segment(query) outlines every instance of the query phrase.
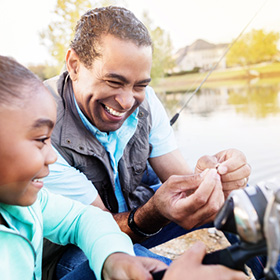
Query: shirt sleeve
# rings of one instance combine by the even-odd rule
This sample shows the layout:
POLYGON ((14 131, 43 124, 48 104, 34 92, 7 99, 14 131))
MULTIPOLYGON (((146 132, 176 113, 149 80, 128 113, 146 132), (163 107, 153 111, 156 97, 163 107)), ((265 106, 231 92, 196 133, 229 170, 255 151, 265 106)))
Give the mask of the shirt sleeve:
POLYGON ((43 218, 43 235, 51 241, 58 244, 65 245, 69 243, 74 244, 83 250, 89 261, 90 267, 96 273, 97 280, 101 280, 102 267, 107 257, 113 253, 117 252, 121 252, 134 255, 133 245, 131 239, 124 233, 120 229, 110 213, 101 210, 100 208, 89 205, 84 205, 77 201, 71 200, 65 197, 51 193, 46 190, 40 192, 39 200, 41 205, 43 218))
POLYGON ((85 204, 91 204, 96 198, 98 194, 96 189, 90 180, 81 172, 75 168, 69 165, 64 158, 60 155, 58 151, 54 148, 57 154, 57 161, 53 164, 49 165, 50 172, 48 176, 43 179, 45 187, 54 193, 62 195, 72 199, 77 200, 85 204))
POLYGON ((177 149, 177 145, 173 129, 170 124, 170 122, 166 112, 162 104, 151 87, 147 87, 146 92, 146 97, 149 103, 151 109, 152 121, 152 126, 151 131, 149 137, 149 141, 152 146, 152 150, 150 156, 151 158, 160 156, 168 153, 176 149, 177 149))

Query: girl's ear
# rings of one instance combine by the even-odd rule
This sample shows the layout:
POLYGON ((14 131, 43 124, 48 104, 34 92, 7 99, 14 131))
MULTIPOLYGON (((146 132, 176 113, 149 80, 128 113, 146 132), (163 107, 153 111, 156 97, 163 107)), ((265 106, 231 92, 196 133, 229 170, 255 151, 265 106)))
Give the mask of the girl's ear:
POLYGON ((66 56, 66 66, 69 74, 72 81, 76 81, 78 77, 78 74, 80 65, 80 61, 78 56, 75 51, 71 48, 69 49, 68 50, 66 56))

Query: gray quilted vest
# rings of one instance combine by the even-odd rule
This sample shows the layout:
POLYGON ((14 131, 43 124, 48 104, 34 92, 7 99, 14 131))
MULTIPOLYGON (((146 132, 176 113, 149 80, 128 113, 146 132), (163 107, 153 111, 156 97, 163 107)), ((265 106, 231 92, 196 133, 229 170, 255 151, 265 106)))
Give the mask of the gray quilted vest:
MULTIPOLYGON (((66 71, 61 76, 50 79, 44 82, 54 96, 57 103, 57 122, 52 135, 52 144, 59 152, 69 164, 85 174, 90 181, 94 184, 105 206, 113 213, 118 213, 118 205, 115 194, 115 186, 113 172, 110 163, 110 159, 108 153, 100 143, 84 126, 77 112, 73 97, 70 77, 66 71)), ((146 98, 139 107, 138 120, 138 125, 135 133, 126 146, 118 167, 120 181, 123 194, 129 209, 131 209, 144 203, 153 195, 153 191, 147 186, 141 183, 142 176, 147 167, 147 163, 151 150, 151 146, 149 143, 149 135, 152 123, 151 117, 150 108, 146 98)))

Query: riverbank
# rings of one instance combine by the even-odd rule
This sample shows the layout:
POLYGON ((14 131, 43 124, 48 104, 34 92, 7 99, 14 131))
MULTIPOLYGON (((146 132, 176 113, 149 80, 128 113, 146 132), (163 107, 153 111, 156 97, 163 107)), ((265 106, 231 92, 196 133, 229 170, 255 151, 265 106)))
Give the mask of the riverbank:
MULTIPOLYGON (((249 70, 239 67, 234 68, 230 68, 223 70, 215 70, 207 79, 201 88, 214 88, 221 87, 226 85, 228 86, 237 84, 242 85, 250 83, 259 84, 265 83, 269 81, 270 84, 279 83, 280 75, 280 62, 276 63, 264 63, 256 65, 251 66, 249 70)), ((156 92, 163 92, 167 93, 176 92, 183 92, 192 91, 197 88, 202 81, 207 76, 208 72, 203 73, 187 74, 167 77, 157 81, 153 86, 156 92)))

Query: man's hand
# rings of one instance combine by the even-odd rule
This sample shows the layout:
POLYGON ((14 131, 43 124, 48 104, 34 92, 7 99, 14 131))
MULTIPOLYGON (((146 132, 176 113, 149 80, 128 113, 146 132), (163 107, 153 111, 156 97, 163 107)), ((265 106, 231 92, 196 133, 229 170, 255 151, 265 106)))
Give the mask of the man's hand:
POLYGON ((226 280, 243 280, 247 279, 246 275, 242 272, 236 271, 220 265, 201 265, 202 261, 205 254, 205 245, 201 242, 197 242, 199 243, 194 244, 191 248, 180 257, 172 263, 165 273, 163 279, 164 280, 186 280, 184 279, 192 280, 203 279, 212 280, 217 280, 221 279, 226 280))
POLYGON ((216 169, 210 169, 200 174, 176 176, 172 176, 161 186, 150 200, 149 202, 154 205, 153 216, 161 215, 167 219, 176 223, 186 229, 190 229, 214 220, 216 214, 223 204, 224 202, 224 196, 220 179, 216 169))
POLYGON ((107 258, 104 264, 102 273, 104 280, 128 280, 132 279, 137 280, 153 280, 151 273, 154 272, 166 269, 167 265, 160 261, 152 258, 140 257, 136 257, 128 255, 124 253, 114 253, 107 258))
POLYGON ((230 149, 228 150, 222 151, 213 156, 204 156, 199 159, 196 166, 195 172, 200 173, 207 168, 216 168, 221 177, 222 184, 225 197, 226 198, 232 190, 242 188, 246 186, 248 181, 248 178, 251 172, 251 169, 248 163, 244 154, 238 150, 234 149, 230 149))

